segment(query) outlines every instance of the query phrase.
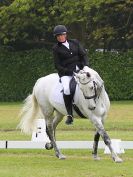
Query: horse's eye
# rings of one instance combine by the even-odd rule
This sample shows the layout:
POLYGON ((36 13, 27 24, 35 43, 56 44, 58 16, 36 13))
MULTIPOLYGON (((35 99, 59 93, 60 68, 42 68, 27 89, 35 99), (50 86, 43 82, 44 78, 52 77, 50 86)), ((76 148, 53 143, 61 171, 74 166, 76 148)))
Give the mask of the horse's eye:
POLYGON ((90 73, 88 72, 86 73, 87 77, 90 77, 90 73))
POLYGON ((93 86, 89 88, 91 89, 92 91, 94 87, 93 86))

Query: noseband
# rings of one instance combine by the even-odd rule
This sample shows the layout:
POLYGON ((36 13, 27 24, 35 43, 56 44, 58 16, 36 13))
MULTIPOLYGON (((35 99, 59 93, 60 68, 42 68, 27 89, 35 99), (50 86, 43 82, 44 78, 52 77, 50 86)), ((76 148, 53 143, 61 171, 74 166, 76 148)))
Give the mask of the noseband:
MULTIPOLYGON (((91 96, 85 96, 83 92, 83 94, 86 100, 87 99, 94 99, 94 102, 97 96, 96 83, 97 82, 93 81, 94 89, 95 94, 91 96)), ((83 83, 79 82, 83 85, 85 85, 89 83, 91 81, 87 81, 89 82, 83 83)))

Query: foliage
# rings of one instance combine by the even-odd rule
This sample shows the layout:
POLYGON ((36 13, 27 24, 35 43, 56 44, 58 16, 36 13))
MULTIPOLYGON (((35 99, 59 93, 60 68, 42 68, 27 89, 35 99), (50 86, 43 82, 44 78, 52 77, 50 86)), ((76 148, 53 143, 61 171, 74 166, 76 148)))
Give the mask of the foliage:
MULTIPOLYGON (((126 50, 128 47, 128 43, 126 43, 132 39, 133 39, 133 18, 132 7, 133 5, 131 1, 128 1, 123 0, 119 1, 113 1, 109 3, 101 3, 99 7, 93 6, 89 12, 88 19, 88 32, 90 41, 100 42, 103 43, 102 47, 106 48, 109 50, 114 47, 126 50)), ((91 47, 95 46, 93 42, 91 42, 90 47, 91 47)))
POLYGON ((128 99, 126 100, 133 99, 133 84, 132 80, 133 76, 133 54, 132 52, 124 53, 117 53, 119 54, 113 53, 108 53, 102 54, 104 53, 96 52, 98 53, 94 53, 90 56, 91 58, 90 62, 92 67, 100 74, 105 82, 105 84, 106 88, 111 100, 123 100, 128 99))
MULTIPOLYGON (((12 52, 6 51, 0 52, 0 101, 16 101, 24 99, 28 94, 32 92, 32 89, 37 79, 50 73, 55 72, 53 59, 51 53, 43 49, 38 49, 34 50, 19 52, 12 52)), ((93 53, 89 54, 90 62, 90 66, 98 72, 101 76, 105 82, 106 89, 109 94, 111 100, 129 100, 133 99, 133 84, 132 80, 133 76, 133 59, 132 61, 133 56, 133 52, 123 53, 115 54, 117 53, 105 53, 105 54, 97 52, 98 53, 93 53)))
POLYGON ((0 7, 5 6, 9 6, 14 0, 0 0, 0 7))
POLYGON ((19 52, 7 52, 0 53, 0 73, 1 71, 0 78, 0 89, 0 100, 2 101, 6 101, 8 100, 13 101, 20 100, 24 99, 26 95, 32 92, 32 88, 35 82, 38 78, 43 76, 51 72, 52 70, 54 73, 52 58, 48 51, 38 49, 38 50, 19 52))
POLYGON ((42 9, 39 9, 39 11, 37 5, 35 10, 34 6, 35 8, 35 2, 37 1, 27 0, 29 1, 25 0, 21 1, 22 0, 16 0, 9 6, 5 6, 1 8, 2 10, 0 14, 1 20, 1 32, 0 30, 1 41, 5 44, 6 44, 13 41, 19 40, 23 40, 31 38, 35 39, 39 37, 43 30, 42 17, 40 17, 41 11, 44 11, 45 14, 45 9, 43 9, 43 4, 40 3, 40 6, 42 6, 42 9))
POLYGON ((36 1, 28 0, 15 0, 9 1, 7 0, 6 3, 1 3, 0 6, 0 43, 6 45, 12 45, 15 43, 24 43, 24 41, 41 42, 47 43, 53 41, 52 32, 53 27, 58 24, 66 24, 72 33, 76 35, 77 39, 81 35, 81 40, 89 46, 94 48, 100 46, 105 47, 110 49, 113 44, 120 43, 125 45, 119 48, 126 48, 126 44, 127 40, 131 40, 133 36, 133 25, 132 0, 121 0, 116 2, 115 0, 86 0, 82 1, 78 0, 70 1, 72 0, 46 0, 48 1, 40 0, 34 0, 36 1), (81 29, 79 34, 77 33, 78 29, 76 27, 76 23, 81 29), (75 26, 75 29, 73 30, 72 26, 75 26))

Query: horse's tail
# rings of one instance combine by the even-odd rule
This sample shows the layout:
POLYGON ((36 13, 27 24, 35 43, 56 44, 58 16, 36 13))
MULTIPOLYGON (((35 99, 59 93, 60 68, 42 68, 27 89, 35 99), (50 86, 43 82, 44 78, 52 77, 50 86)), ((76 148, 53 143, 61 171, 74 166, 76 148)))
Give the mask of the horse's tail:
POLYGON ((22 109, 19 116, 21 120, 18 126, 18 129, 19 127, 22 131, 23 132, 27 134, 31 134, 35 129, 36 125, 35 127, 36 122, 36 118, 39 112, 39 106, 37 102, 36 98, 34 94, 34 92, 26 98, 22 109))

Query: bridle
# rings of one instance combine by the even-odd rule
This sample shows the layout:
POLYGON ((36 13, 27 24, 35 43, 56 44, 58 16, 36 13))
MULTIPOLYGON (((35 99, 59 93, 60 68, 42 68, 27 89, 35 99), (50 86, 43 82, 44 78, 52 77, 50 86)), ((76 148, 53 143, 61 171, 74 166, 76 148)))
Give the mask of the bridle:
MULTIPOLYGON (((83 94, 85 99, 94 99, 95 103, 97 101, 95 101, 97 96, 97 92, 96 85, 97 85, 95 81, 93 81, 94 89, 94 93, 95 91, 94 95, 90 96, 88 96, 84 95, 84 92, 83 94)), ((91 83, 91 80, 85 83, 82 83, 79 79, 80 84, 85 85, 89 83, 90 81, 91 83)))
MULTIPOLYGON (((103 87, 104 85, 104 81, 102 84, 100 87, 101 88, 98 88, 95 86, 99 84, 95 83, 97 82, 92 79, 84 83, 83 81, 82 83, 79 77, 79 83, 82 85, 86 85, 90 82, 92 81, 93 82, 94 90, 94 95, 90 96, 86 96, 82 90, 83 95, 86 100, 94 99, 95 104, 97 104, 99 98, 103 87)), ((94 107, 94 109, 92 108, 88 108, 91 110, 93 110, 97 107, 94 107)), ((90 77, 90 75, 86 75, 89 77, 90 77)), ((85 72, 84 72, 84 73, 88 74, 85 72)))

